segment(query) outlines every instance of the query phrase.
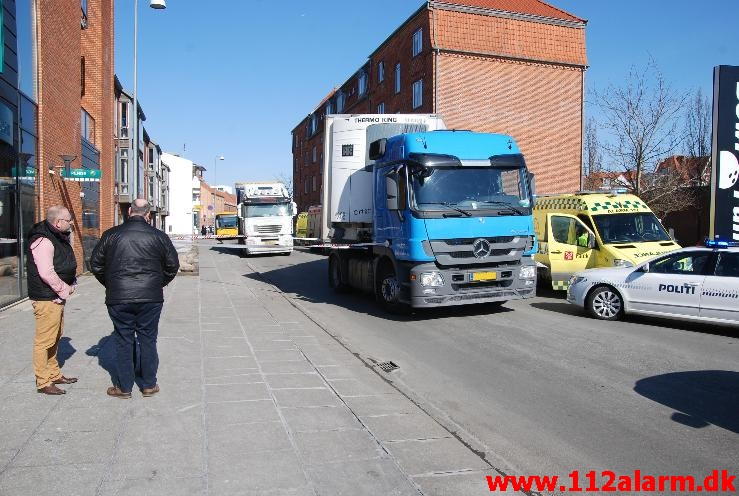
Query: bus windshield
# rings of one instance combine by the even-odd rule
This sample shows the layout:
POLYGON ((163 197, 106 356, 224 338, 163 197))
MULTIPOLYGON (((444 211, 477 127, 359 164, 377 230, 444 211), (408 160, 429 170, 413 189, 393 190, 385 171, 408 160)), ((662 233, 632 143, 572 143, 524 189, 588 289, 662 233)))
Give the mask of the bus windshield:
POLYGON ((229 215, 216 215, 216 224, 217 228, 238 228, 238 218, 236 214, 231 214, 229 215))
POLYGON ((641 213, 632 213, 601 215, 594 215, 593 220, 604 244, 611 244, 668 241, 672 241, 654 214, 650 212, 643 212, 641 213))
POLYGON ((264 204, 246 205, 244 211, 244 217, 258 217, 281 216, 290 216, 290 204, 284 203, 280 204, 264 204))

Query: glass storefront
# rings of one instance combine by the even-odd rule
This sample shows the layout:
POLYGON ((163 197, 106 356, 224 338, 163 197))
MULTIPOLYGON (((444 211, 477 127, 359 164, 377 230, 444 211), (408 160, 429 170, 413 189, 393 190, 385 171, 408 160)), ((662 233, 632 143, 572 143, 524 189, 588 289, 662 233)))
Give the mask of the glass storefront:
MULTIPOLYGON (((100 182, 81 182, 81 193, 82 213, 81 226, 77 226, 79 230, 83 246, 85 269, 89 271, 89 261, 93 249, 99 239, 100 233, 100 214, 99 212, 100 182)), ((100 154, 93 144, 83 137, 82 142, 82 167, 86 169, 99 169, 100 154)))
POLYGON ((34 7, 35 1, 16 2, 16 17, 6 16, 1 17, 5 30, 16 34, 17 58, 6 59, 0 69, 0 78, 6 84, 0 85, 0 307, 4 306, 26 296, 24 263, 25 237, 36 219, 37 196, 37 106, 34 101, 36 81, 34 7))

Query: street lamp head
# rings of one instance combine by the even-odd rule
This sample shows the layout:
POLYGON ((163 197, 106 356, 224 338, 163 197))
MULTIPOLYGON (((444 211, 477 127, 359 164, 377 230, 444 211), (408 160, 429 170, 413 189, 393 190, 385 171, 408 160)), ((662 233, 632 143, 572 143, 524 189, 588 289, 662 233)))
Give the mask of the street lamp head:
POLYGON ((150 0, 150 7, 154 9, 166 9, 166 0, 150 0))
POLYGON ((217 157, 219 158, 217 159, 222 161, 225 160, 225 157, 221 155, 222 156, 217 157))

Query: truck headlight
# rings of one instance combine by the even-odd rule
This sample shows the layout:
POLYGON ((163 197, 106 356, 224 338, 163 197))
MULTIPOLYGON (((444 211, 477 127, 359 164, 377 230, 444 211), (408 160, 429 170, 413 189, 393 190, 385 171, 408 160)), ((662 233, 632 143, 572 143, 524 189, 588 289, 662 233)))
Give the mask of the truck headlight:
POLYGON ((613 264, 614 267, 633 267, 633 263, 627 260, 623 259, 614 259, 613 264))
POLYGON ((439 287, 444 285, 444 279, 441 273, 437 272, 426 272, 420 274, 420 280, 421 286, 428 287, 439 287))
POLYGON ((520 269, 519 274, 519 278, 524 279, 532 279, 536 277, 536 267, 534 266, 522 266, 520 269))

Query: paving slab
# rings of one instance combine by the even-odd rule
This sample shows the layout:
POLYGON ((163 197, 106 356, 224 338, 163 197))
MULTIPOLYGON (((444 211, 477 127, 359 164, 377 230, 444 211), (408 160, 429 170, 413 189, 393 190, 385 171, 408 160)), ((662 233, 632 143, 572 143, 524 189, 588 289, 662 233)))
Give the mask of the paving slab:
POLYGON ((407 414, 390 415, 363 418, 363 421, 368 427, 380 440, 389 441, 419 439, 430 439, 450 437, 450 433, 442 427, 434 420, 424 413, 411 413, 407 414))
POLYGON ((396 459, 405 472, 414 475, 437 473, 455 472, 467 470, 481 470, 490 469, 489 465, 454 438, 445 438, 420 441, 408 441, 388 443, 385 446, 396 459))
POLYGON ((354 429, 363 428, 352 411, 342 405, 333 407, 326 407, 318 409, 314 408, 283 408, 280 410, 282 415, 292 432, 337 430, 342 429, 354 429))

